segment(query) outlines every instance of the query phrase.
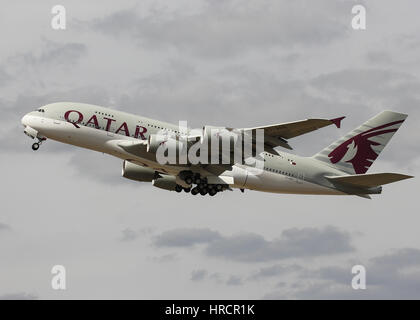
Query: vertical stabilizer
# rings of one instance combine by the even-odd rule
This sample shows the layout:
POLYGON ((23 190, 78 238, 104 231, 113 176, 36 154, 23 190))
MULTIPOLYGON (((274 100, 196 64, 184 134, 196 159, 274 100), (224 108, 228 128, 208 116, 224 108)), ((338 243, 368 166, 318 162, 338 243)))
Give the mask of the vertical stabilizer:
POLYGON ((376 159, 398 129, 407 117, 408 115, 391 111, 383 111, 329 146, 312 157, 315 159, 324 162, 340 170, 350 174, 363 174, 367 172, 369 168, 376 159))

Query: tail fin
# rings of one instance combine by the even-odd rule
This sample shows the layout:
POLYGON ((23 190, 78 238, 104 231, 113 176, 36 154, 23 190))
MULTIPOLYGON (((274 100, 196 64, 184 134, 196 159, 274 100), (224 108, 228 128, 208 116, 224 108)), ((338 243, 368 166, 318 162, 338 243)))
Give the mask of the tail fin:
POLYGON ((369 168, 392 137, 407 117, 407 115, 390 111, 383 111, 326 148, 312 157, 326 163, 340 170, 350 174, 363 174, 367 172, 369 168))

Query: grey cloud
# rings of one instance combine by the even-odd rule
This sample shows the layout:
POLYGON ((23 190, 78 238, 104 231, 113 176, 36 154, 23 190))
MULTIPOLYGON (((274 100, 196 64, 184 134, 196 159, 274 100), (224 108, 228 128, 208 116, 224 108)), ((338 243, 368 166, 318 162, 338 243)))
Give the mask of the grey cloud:
POLYGON ((259 254, 254 252, 260 252, 265 249, 267 242, 261 235, 250 233, 245 233, 237 235, 230 237, 223 237, 219 239, 214 243, 209 245, 206 249, 206 253, 210 256, 223 257, 229 259, 238 260, 255 260, 252 255, 259 254), (250 255, 252 258, 250 259, 250 255))
POLYGON ((374 65, 381 64, 385 64, 390 65, 388 64, 393 64, 394 62, 391 56, 388 52, 384 51, 371 51, 366 54, 366 60, 371 64, 376 64, 374 65))
MULTIPOLYGON (((274 291, 269 293, 268 293, 263 296, 262 299, 265 300, 284 300, 288 299, 287 293, 286 295, 283 291, 274 291)), ((284 285, 283 281, 282 283, 279 283, 279 287, 283 287, 284 285)))
POLYGON ((0 86, 2 86, 7 83, 7 82, 11 80, 11 78, 9 74, 7 73, 2 69, 0 69, 0 86))
POLYGON ((242 278, 238 276, 232 275, 227 279, 226 284, 227 285, 234 286, 238 286, 243 284, 242 278))
POLYGON ((318 45, 327 43, 339 38, 346 37, 348 26, 348 18, 351 7, 349 3, 333 1, 324 1, 315 6, 311 7, 311 11, 302 10, 307 2, 301 0, 290 2, 266 2, 256 4, 250 1, 241 3, 239 11, 236 1, 209 2, 200 10, 193 12, 187 12, 163 10, 157 9, 148 14, 137 14, 135 8, 120 11, 88 23, 96 30, 103 33, 121 37, 129 35, 135 38, 142 47, 164 48, 168 46, 192 52, 202 57, 225 57, 230 54, 244 53, 244 51, 288 45, 318 45))
POLYGON ((8 224, 2 223, 0 223, 0 232, 5 231, 10 231, 11 229, 11 228, 8 224))
POLYGON ((376 267, 383 266, 388 266, 392 268, 398 268, 404 266, 420 265, 420 250, 415 248, 402 248, 404 249, 395 250, 391 253, 376 257, 372 258, 371 261, 376 267))
POLYGON ((219 273, 213 273, 209 275, 208 271, 204 269, 199 269, 197 270, 193 270, 191 273, 191 281, 197 282, 202 281, 207 279, 215 281, 216 283, 223 284, 230 286, 236 286, 243 285, 243 279, 240 277, 236 275, 230 275, 227 277, 219 273))
POLYGON ((133 181, 126 179, 121 176, 122 160, 108 155, 97 152, 93 152, 89 150, 80 150, 72 148, 68 148, 72 153, 69 160, 70 166, 75 170, 75 174, 84 179, 88 179, 100 183, 116 185, 116 184, 127 185, 131 184, 137 186, 145 185, 140 182, 133 181))
POLYGON ((87 48, 85 44, 73 42, 67 43, 61 43, 44 40, 45 47, 38 53, 29 52, 18 54, 10 58, 8 62, 14 66, 12 67, 35 67, 58 66, 71 66, 77 63, 82 56, 86 54, 87 48))
POLYGON ((166 231, 154 238, 154 244, 159 247, 188 247, 198 244, 207 244, 203 252, 209 256, 216 257, 232 260, 248 262, 257 262, 284 259, 295 257, 306 257, 324 255, 330 255, 350 252, 354 249, 350 243, 350 235, 333 227, 329 226, 322 229, 310 228, 299 229, 295 228, 283 231, 280 238, 272 240, 267 240, 260 235, 253 233, 244 233, 232 236, 223 236, 216 232, 209 229, 193 229, 183 228, 166 231))
POLYGON ((222 274, 218 272, 215 272, 209 275, 209 279, 213 280, 217 283, 223 283, 223 278, 222 274))
POLYGON ((272 299, 292 298, 303 299, 420 299, 420 250, 416 248, 402 248, 387 254, 371 258, 365 265, 366 269, 366 290, 354 290, 351 286, 351 280, 354 275, 350 272, 354 263, 346 263, 346 265, 322 267, 315 270, 304 268, 300 274, 296 283, 298 285, 283 291, 279 289, 268 294, 263 298, 272 299))
POLYGON ((281 281, 277 283, 276 286, 276 287, 281 288, 282 288, 287 286, 287 283, 283 281, 281 281))
POLYGON ((82 43, 54 43, 50 42, 48 46, 48 49, 39 56, 34 58, 35 63, 61 65, 73 65, 77 63, 83 55, 84 56, 87 52, 87 46, 82 43))
POLYGON ((9 293, 1 295, 0 296, 0 300, 36 300, 40 298, 36 295, 23 292, 19 292, 17 293, 9 293))
POLYGON ((367 267, 367 271, 370 283, 376 286, 381 287, 384 294, 391 294, 390 290, 394 290, 398 292, 399 295, 409 296, 415 293, 415 296, 420 297, 420 249, 414 248, 402 248, 404 249, 394 250, 390 253, 377 257, 371 258, 367 267))
POLYGON ((163 232, 163 233, 155 237, 154 244, 159 247, 189 247, 195 245, 195 244, 208 243, 217 239, 220 237, 220 233, 204 228, 180 228, 163 232))
POLYGON ((191 280, 194 281, 201 281, 205 279, 208 275, 208 274, 207 270, 201 269, 197 270, 193 270, 191 274, 191 280))
POLYGON ((410 51, 415 50, 420 48, 420 40, 418 36, 416 35, 408 34, 404 33, 393 37, 393 41, 394 40, 397 47, 402 47, 404 51, 405 50, 410 51))
POLYGON ((145 93, 152 92, 156 92, 160 88, 164 87, 167 89, 173 89, 179 85, 179 80, 182 75, 183 82, 184 82, 190 79, 194 80, 197 75, 196 71, 192 65, 182 60, 174 60, 172 59, 167 62, 163 71, 135 80, 134 84, 140 92, 145 93))
POLYGON ((269 241, 259 235, 250 233, 246 234, 242 234, 230 237, 223 237, 210 243, 206 249, 206 253, 211 256, 240 261, 257 262, 284 259, 296 257, 305 257, 337 254, 350 252, 354 250, 350 242, 350 235, 333 227, 327 227, 323 229, 309 228, 298 229, 294 228, 283 231, 280 238, 269 241))
POLYGON ((132 229, 131 228, 127 228, 123 230, 122 231, 122 235, 120 239, 120 240, 124 242, 127 241, 132 241, 138 238, 138 233, 132 229))
POLYGON ((359 97, 382 100, 388 99, 388 103, 394 102, 406 95, 417 95, 420 88, 420 83, 416 77, 405 72, 376 68, 367 68, 363 69, 348 69, 321 75, 310 81, 311 85, 329 93, 331 98, 339 100, 352 98, 356 99, 359 97))
POLYGON ((127 242, 135 240, 141 236, 148 235, 154 232, 154 228, 150 227, 146 227, 138 229, 135 230, 129 227, 127 227, 121 231, 122 234, 120 238, 119 237, 120 241, 127 242))
POLYGON ((315 270, 307 270, 302 267, 302 273, 300 276, 307 279, 320 279, 332 281, 336 283, 343 284, 350 284, 353 276, 351 273, 351 265, 348 265, 347 268, 338 266, 331 266, 323 267, 319 269, 315 270))
POLYGON ((259 279, 264 278, 273 277, 293 272, 297 272, 302 271, 303 267, 296 264, 290 265, 281 265, 277 264, 272 266, 264 267, 260 268, 255 274, 251 276, 251 279, 259 279))
POLYGON ((238 64, 216 70, 212 76, 195 73, 192 66, 186 66, 183 61, 173 61, 164 72, 146 76, 136 81, 130 89, 131 95, 121 96, 117 103, 126 109, 137 113, 138 106, 142 106, 142 112, 146 115, 177 123, 179 119, 187 119, 190 125, 198 127, 207 124, 240 127, 260 125, 280 121, 294 120, 311 116, 337 117, 337 106, 350 109, 361 108, 359 102, 335 101, 318 93, 314 94, 307 82, 300 80, 285 80, 274 74, 255 69, 251 66, 238 64), (176 113, 167 113, 168 110, 177 110, 176 113), (255 115, 256 105, 260 111, 255 115), (292 106, 289 108, 279 108, 279 106, 292 106), (238 117, 239 113, 244 117, 238 117))
POLYGON ((402 34, 395 34, 387 36, 374 46, 374 48, 367 52, 365 56, 366 60, 369 64, 378 65, 389 68, 388 67, 405 69, 409 67, 408 70, 412 71, 412 68, 408 66, 419 63, 418 53, 420 46, 420 41, 418 37, 410 34, 400 33, 402 34))
MULTIPOLYGON (((352 299, 357 300, 370 299, 389 299, 393 300, 398 299, 419 299, 419 283, 417 278, 415 284, 410 284, 410 282, 398 283, 389 283, 379 286, 367 285, 367 290, 353 290, 350 284, 344 285, 340 285, 336 283, 326 282, 313 284, 295 293, 294 297, 297 299, 315 299, 324 300, 337 299, 344 300, 352 299)), ((280 292, 278 296, 275 295, 271 298, 284 298, 284 293, 280 292)))
MULTIPOLYGON (((87 45, 77 42, 56 42, 44 39, 26 51, 16 53, 6 58, 0 66, 0 70, 4 70, 7 75, 6 82, 4 72, 0 72, 0 84, 6 90, 8 99, 6 108, 10 108, 13 105, 17 105, 19 110, 29 106, 32 108, 39 106, 38 101, 42 100, 43 103, 48 103, 52 101, 56 101, 54 93, 60 95, 61 87, 65 90, 73 91, 81 83, 80 71, 77 67, 82 58, 87 57, 87 45), (19 104, 17 100, 32 96, 31 101, 29 105, 19 104), (48 96, 54 99, 48 101, 48 96)), ((87 88, 93 84, 86 81, 83 81, 87 88)), ((62 97, 57 101, 66 101, 62 97)), ((91 96, 93 94, 86 91, 91 96)), ((74 97, 68 100, 72 101, 74 97)))
POLYGON ((161 256, 155 257, 153 257, 152 260, 159 263, 166 263, 175 261, 178 258, 176 254, 166 254, 161 256))

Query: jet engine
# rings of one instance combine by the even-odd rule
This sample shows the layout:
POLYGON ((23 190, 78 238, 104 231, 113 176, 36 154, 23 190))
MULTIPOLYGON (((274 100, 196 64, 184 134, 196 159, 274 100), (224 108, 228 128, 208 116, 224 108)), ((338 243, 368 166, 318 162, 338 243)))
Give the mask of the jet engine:
POLYGON ((174 191, 177 185, 175 176, 163 175, 162 176, 162 177, 155 179, 152 181, 153 186, 163 189, 171 191, 174 191))
POLYGON ((148 168, 129 162, 125 160, 123 163, 122 174, 122 176, 128 179, 145 182, 150 182, 152 181, 159 176, 157 172, 155 170, 148 168))

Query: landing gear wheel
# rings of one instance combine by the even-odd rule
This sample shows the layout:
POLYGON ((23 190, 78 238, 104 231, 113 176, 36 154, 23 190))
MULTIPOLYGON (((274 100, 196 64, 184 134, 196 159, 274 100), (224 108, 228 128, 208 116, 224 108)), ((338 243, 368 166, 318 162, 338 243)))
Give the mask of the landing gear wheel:
POLYGON ((195 187, 191 190, 191 194, 193 195, 197 195, 199 193, 199 189, 196 187, 195 187))
POLYGON ((184 190, 187 194, 188 193, 191 191, 191 188, 184 188, 184 190))
POLYGON ((192 177, 187 177, 185 180, 185 182, 189 185, 190 185, 194 182, 193 181, 192 177))
POLYGON ((39 149, 40 145, 39 143, 33 143, 32 146, 32 150, 36 151, 37 150, 39 149))
POLYGON ((205 189, 207 187, 205 183, 201 183, 197 185, 199 186, 198 187, 201 189, 205 189))
POLYGON ((200 194, 204 196, 205 195, 207 194, 207 188, 204 188, 200 190, 200 194))
POLYGON ((183 188, 181 187, 183 186, 177 185, 176 184, 175 191, 179 193, 182 192, 183 188))
POLYGON ((217 193, 218 192, 214 189, 210 189, 209 191, 209 195, 212 196, 216 195, 217 193))
POLYGON ((198 177, 197 176, 194 180, 194 183, 198 185, 199 184, 203 181, 198 177))
POLYGON ((216 187, 216 189, 217 191, 221 191, 223 187, 222 186, 221 184, 217 184, 216 187))

